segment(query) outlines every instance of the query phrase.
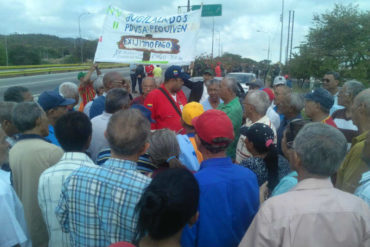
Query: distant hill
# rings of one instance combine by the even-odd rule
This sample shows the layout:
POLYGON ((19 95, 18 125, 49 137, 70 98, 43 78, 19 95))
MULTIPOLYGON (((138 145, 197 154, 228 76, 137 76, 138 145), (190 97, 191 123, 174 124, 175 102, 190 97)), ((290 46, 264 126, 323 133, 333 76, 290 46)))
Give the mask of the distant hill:
MULTIPOLYGON (((0 66, 6 65, 6 45, 7 43, 8 59, 8 65, 31 65, 49 63, 81 63, 80 39, 68 38, 61 38, 53 35, 35 34, 12 34, 10 35, 0 35, 0 66)), ((82 39, 83 55, 83 60, 93 59, 95 52, 98 40, 88 40, 82 39)))

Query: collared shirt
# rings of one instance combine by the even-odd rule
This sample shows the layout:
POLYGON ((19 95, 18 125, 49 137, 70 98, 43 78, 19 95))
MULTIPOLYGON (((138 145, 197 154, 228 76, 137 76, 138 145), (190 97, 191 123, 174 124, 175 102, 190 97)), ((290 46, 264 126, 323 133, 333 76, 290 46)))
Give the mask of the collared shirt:
POLYGON ((148 183, 152 180, 136 171, 136 163, 131 161, 115 159, 111 158, 100 167, 82 167, 73 172, 66 180, 63 185, 60 200, 55 212, 59 222, 64 232, 70 232, 71 246, 107 246, 119 241, 133 241, 137 221, 137 217, 134 212, 135 207, 148 183))
POLYGON ((266 116, 270 119, 273 124, 276 130, 277 129, 278 129, 280 125, 280 119, 281 119, 279 114, 276 112, 272 106, 272 104, 268 109, 266 113, 266 116))
POLYGON ((329 247, 370 246, 370 208, 360 199, 350 194, 334 188, 329 178, 319 179, 309 178, 301 181, 290 191, 281 195, 273 197, 264 202, 238 247, 251 246, 265 247, 270 246, 291 247, 295 246, 304 247, 329 247))
POLYGON ((253 172, 246 168, 233 164, 230 158, 227 157, 223 158, 214 158, 203 161, 198 172, 194 175, 199 183, 200 193, 199 204, 198 208, 199 214, 199 220, 191 227, 186 226, 183 232, 181 244, 184 247, 192 246, 205 247, 228 247, 237 246, 252 220, 258 210, 259 204, 259 190, 256 176, 253 172))
POLYGON ((359 183, 360 183, 360 186, 356 189, 355 194, 357 196, 361 198, 370 206, 370 171, 363 173, 362 176, 362 177, 359 183))
POLYGON ((331 116, 328 116, 328 117, 321 121, 321 122, 329 125, 333 127, 338 128, 335 123, 331 116))
POLYGON ((343 133, 347 140, 347 149, 349 150, 351 146, 352 139, 357 136, 359 135, 358 128, 357 126, 353 124, 353 122, 351 118, 346 116, 346 109, 342 109, 335 111, 332 115, 332 117, 335 123, 339 130, 343 133))
POLYGON ((344 108, 345 107, 338 104, 338 101, 339 89, 335 95, 333 95, 334 101, 334 103, 331 109, 330 110, 329 115, 331 115, 336 111, 344 108))
POLYGON ((51 143, 60 147, 60 145, 55 135, 54 128, 53 126, 49 124, 49 135, 46 137, 44 138, 51 143))
MULTIPOLYGON (((250 157, 252 157, 252 155, 248 150, 245 144, 245 141, 246 137, 242 135, 239 138, 236 149, 236 163, 240 163, 244 160, 250 157)), ((245 126, 249 127, 256 123, 260 123, 264 124, 268 126, 273 130, 274 136, 274 142, 276 145, 277 139, 277 137, 276 130, 270 119, 266 115, 264 116, 255 122, 253 124, 248 118, 245 125, 245 126)))
POLYGON ((242 121, 243 111, 238 97, 236 97, 227 104, 221 103, 218 107, 217 109, 222 111, 226 113, 231 120, 233 125, 234 133, 234 140, 229 146, 227 150, 227 156, 233 158, 231 159, 235 159, 236 155, 236 149, 237 143, 239 139, 240 133, 240 128, 242 124, 242 121))
POLYGON ((292 189, 298 182, 298 175, 296 171, 293 171, 281 179, 274 189, 271 194, 271 196, 276 196, 284 193, 292 189))
POLYGON ((90 145, 87 151, 91 156, 92 160, 95 162, 100 151, 101 151, 105 148, 109 148, 109 144, 105 137, 104 132, 106 131, 108 123, 112 115, 111 113, 106 113, 105 111, 100 115, 95 117, 91 120, 92 128, 92 136, 90 145))
POLYGON ((184 165, 191 171, 198 171, 199 169, 199 162, 197 158, 196 152, 192 143, 190 140, 188 135, 182 135, 180 134, 176 136, 180 147, 180 151, 179 158, 180 162, 184 165))
POLYGON ((106 93, 104 93, 104 94, 100 96, 93 100, 93 102, 90 109, 89 115, 90 119, 91 119, 103 113, 104 109, 105 109, 105 105, 106 93))
POLYGON ((31 242, 28 235, 27 228, 22 205, 14 190, 10 184, 9 179, 3 179, 4 177, 0 176, 0 220, 1 224, 0 245, 3 247, 14 246, 21 243, 21 247, 32 246, 31 242))
POLYGON ((38 188, 38 200, 41 211, 48 230, 49 238, 49 246, 58 247, 70 246, 69 235, 68 233, 63 233, 60 225, 55 215, 55 208, 57 207, 60 196, 63 183, 68 176, 75 170, 83 166, 94 167, 96 166, 90 158, 85 154, 81 152, 66 152, 58 163, 44 171, 40 176, 38 188))
MULTIPOLYGON (((214 109, 210 103, 209 101, 210 97, 208 96, 209 97, 204 100, 199 102, 201 103, 199 104, 202 104, 204 111, 211 110, 209 109, 214 109)), ((219 99, 219 104, 223 103, 222 99, 219 99)))
POLYGON ((359 181, 361 178, 362 174, 369 170, 369 168, 366 164, 361 158, 362 154, 362 151, 364 147, 366 138, 368 131, 367 131, 362 134, 354 138, 353 137, 352 146, 349 152, 346 156, 340 167, 337 172, 336 185, 337 188, 350 193, 354 193, 355 189, 359 186, 359 181))

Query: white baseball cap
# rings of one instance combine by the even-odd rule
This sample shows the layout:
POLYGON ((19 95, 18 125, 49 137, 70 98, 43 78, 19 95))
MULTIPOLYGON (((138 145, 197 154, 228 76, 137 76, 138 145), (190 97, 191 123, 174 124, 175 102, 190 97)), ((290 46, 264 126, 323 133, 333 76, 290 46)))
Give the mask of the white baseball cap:
POLYGON ((273 82, 273 86, 282 85, 286 85, 286 79, 282 76, 279 76, 275 77, 275 78, 273 82))

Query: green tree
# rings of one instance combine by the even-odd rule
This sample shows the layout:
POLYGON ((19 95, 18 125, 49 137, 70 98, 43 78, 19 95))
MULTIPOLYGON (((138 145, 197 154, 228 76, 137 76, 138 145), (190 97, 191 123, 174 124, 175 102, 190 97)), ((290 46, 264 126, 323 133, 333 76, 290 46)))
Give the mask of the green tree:
POLYGON ((41 63, 41 59, 39 54, 30 46, 22 45, 18 45, 16 46, 12 46, 9 50, 9 63, 13 65, 36 65, 41 63))
POLYGON ((294 58, 289 63, 288 70, 293 76, 301 78, 307 78, 312 75, 320 78, 326 71, 333 70, 339 71, 344 78, 355 78, 364 82, 370 81, 370 11, 360 11, 358 7, 351 4, 345 6, 336 4, 334 9, 323 14, 313 16, 314 25, 310 29, 305 42, 299 46, 299 54, 294 54, 294 58))

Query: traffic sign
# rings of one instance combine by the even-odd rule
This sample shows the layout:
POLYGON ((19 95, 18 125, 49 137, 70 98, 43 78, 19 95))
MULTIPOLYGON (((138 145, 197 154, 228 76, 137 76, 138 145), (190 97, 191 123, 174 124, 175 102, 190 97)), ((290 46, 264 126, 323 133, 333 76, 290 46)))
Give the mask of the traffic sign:
MULTIPOLYGON (((222 5, 220 4, 210 4, 208 5, 203 5, 201 16, 203 17, 207 17, 220 16, 222 15, 222 5)), ((192 10, 196 10, 201 8, 201 5, 192 5, 192 10)))

